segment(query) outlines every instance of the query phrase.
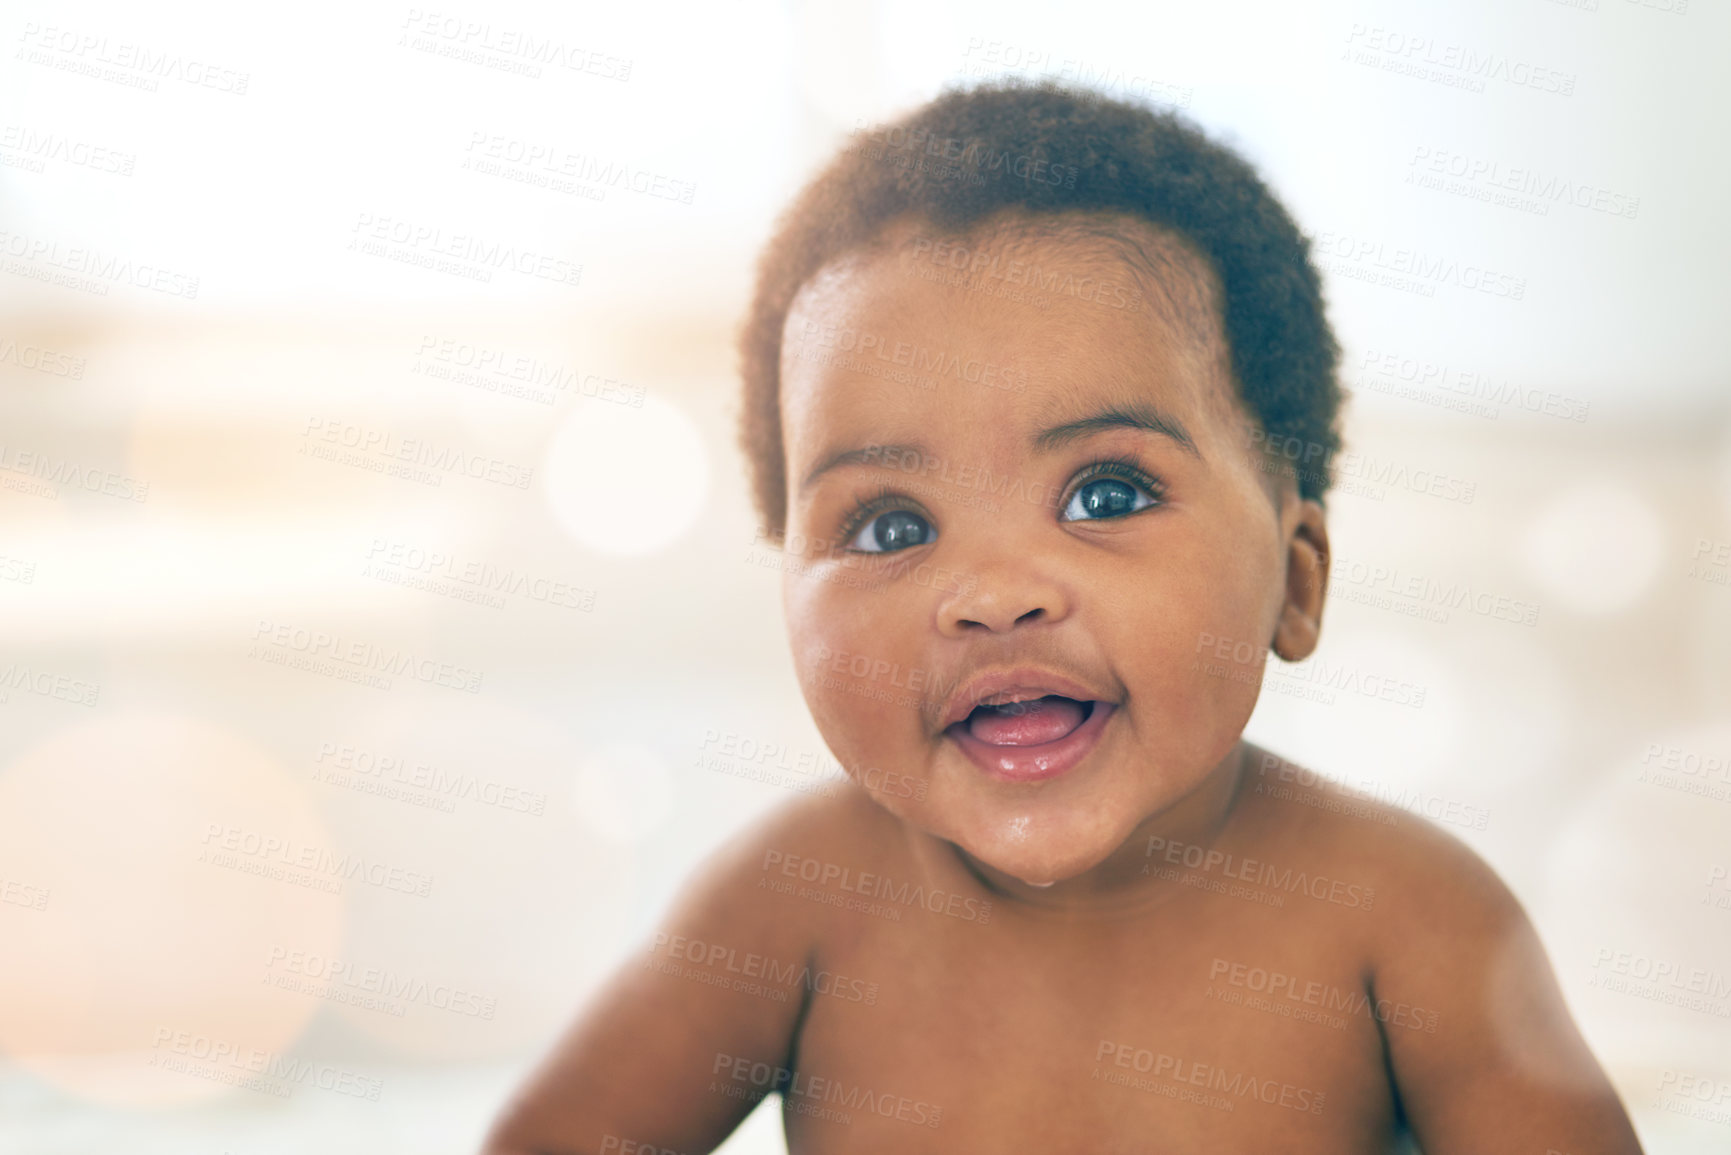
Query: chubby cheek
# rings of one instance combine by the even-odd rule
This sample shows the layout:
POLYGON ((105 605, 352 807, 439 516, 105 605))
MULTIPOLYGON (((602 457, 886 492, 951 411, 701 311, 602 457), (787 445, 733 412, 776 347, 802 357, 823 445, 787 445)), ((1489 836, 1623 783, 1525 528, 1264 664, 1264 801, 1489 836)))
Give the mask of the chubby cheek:
POLYGON ((1186 777, 1200 777, 1227 755, 1238 740, 1257 702, 1277 611, 1267 593, 1266 561, 1248 558, 1236 572, 1214 568, 1192 572, 1230 575, 1202 588, 1188 577, 1175 585, 1169 597, 1143 607, 1140 621, 1125 632, 1145 642, 1120 652, 1121 669, 1134 697, 1131 719, 1152 763, 1186 777))
POLYGON ((1246 659, 1246 645, 1239 643, 1240 660, 1215 658, 1212 640, 1220 623, 1210 622, 1174 637, 1158 653, 1152 648, 1135 659, 1144 668, 1128 671, 1138 689, 1131 713, 1143 743, 1157 765, 1181 767, 1201 772, 1215 765, 1233 745, 1253 711, 1260 688, 1265 646, 1246 659), (1205 648, 1198 652, 1198 638, 1205 648))
POLYGON ((797 675, 813 719, 834 755, 856 776, 868 770, 915 771, 906 764, 925 734, 921 706, 940 689, 932 671, 920 665, 921 647, 915 633, 921 624, 918 607, 903 604, 907 599, 894 587, 863 590, 844 584, 858 577, 855 571, 838 566, 835 570, 783 575, 783 600, 797 675))

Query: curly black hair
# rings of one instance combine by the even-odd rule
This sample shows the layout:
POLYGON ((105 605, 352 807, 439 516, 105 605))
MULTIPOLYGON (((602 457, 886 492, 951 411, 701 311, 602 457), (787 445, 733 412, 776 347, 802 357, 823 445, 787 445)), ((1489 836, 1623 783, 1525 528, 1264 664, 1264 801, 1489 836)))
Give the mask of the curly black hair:
POLYGON ((899 120, 857 136, 790 204, 760 258, 754 299, 739 340, 745 394, 740 431, 760 514, 769 533, 781 536, 786 518, 785 467, 780 411, 780 363, 786 317, 801 287, 832 259, 869 246, 893 223, 913 219, 958 236, 1008 211, 1039 217, 1104 213, 1138 218, 1181 239, 1213 267, 1235 383, 1267 446, 1302 446, 1303 469, 1284 464, 1304 497, 1320 499, 1330 484, 1329 464, 1339 446, 1338 344, 1326 320, 1319 279, 1305 235, 1248 163, 1181 116, 1051 82, 999 81, 949 90, 899 120))

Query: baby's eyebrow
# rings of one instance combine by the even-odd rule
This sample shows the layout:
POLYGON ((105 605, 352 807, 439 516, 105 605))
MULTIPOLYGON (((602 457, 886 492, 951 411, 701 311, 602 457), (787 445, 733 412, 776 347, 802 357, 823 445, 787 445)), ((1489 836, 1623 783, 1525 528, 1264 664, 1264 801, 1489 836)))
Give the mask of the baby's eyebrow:
POLYGON ((1049 451, 1104 430, 1120 428, 1139 429, 1163 435, 1200 460, 1202 455, 1181 422, 1146 403, 1139 402, 1126 405, 1113 405, 1085 417, 1043 430, 1034 436, 1033 445, 1037 451, 1049 451))
POLYGON ((878 463, 887 463, 893 466, 897 462, 911 458, 922 461, 927 454, 925 448, 917 443, 875 444, 838 452, 825 458, 807 474, 801 483, 800 489, 802 493, 807 490, 824 474, 832 470, 851 465, 878 463))
MULTIPOLYGON (((1120 428, 1134 428, 1163 435, 1199 460, 1203 457, 1181 422, 1144 402, 1109 406, 1085 417, 1043 430, 1033 437, 1035 451, 1046 452, 1104 430, 1120 428)), ((855 465, 879 463, 893 468, 900 461, 925 459, 929 451, 920 443, 875 444, 836 452, 821 460, 801 481, 800 492, 805 492, 823 475, 835 469, 855 465)))

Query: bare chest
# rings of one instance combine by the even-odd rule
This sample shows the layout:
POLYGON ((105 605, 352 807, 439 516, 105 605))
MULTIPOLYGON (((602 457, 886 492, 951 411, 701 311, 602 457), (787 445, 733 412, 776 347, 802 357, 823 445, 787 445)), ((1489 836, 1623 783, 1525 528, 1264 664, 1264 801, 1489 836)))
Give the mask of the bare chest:
POLYGON ((783 1111, 793 1152, 1012 1150, 1386 1152, 1393 1118, 1375 1004, 1336 912, 1248 908, 1199 893, 1123 923, 1006 915, 984 922, 927 912, 902 922, 865 921, 826 947, 797 1043, 795 1075, 783 1089, 783 1111))

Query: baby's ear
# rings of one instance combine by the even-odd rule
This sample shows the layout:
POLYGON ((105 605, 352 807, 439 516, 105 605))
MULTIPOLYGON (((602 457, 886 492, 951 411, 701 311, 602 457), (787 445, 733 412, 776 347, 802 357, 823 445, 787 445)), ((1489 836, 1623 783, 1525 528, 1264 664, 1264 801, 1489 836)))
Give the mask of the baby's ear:
POLYGON ((1316 501, 1292 496, 1296 508, 1290 507, 1286 519, 1290 526, 1286 533, 1287 551, 1284 601, 1272 644, 1275 654, 1289 662, 1301 661, 1313 652, 1319 640, 1320 622, 1327 589, 1330 556, 1324 508, 1316 501))

